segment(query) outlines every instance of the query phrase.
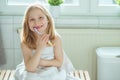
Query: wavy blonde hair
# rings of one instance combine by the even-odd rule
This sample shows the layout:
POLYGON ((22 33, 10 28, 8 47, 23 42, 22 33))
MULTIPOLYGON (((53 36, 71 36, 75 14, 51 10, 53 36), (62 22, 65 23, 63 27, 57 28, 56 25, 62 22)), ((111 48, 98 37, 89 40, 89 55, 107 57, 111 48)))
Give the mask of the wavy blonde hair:
POLYGON ((23 21, 23 25, 22 38, 22 42, 27 45, 28 48, 32 49, 36 49, 37 35, 36 37, 34 32, 30 30, 28 23, 28 16, 30 11, 37 8, 38 9, 39 9, 44 13, 48 20, 48 26, 46 32, 47 30, 47 34, 50 34, 50 38, 49 36, 50 41, 54 40, 55 39, 56 31, 55 30, 53 18, 52 18, 50 13, 48 13, 50 12, 46 10, 48 9, 46 9, 40 4, 32 4, 28 6, 24 15, 23 21))

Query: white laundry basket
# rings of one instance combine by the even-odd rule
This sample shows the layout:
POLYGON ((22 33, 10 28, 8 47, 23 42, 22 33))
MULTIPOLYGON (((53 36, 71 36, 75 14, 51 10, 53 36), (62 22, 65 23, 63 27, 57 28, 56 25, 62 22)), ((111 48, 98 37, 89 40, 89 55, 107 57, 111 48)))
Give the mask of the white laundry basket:
POLYGON ((120 80, 120 47, 100 47, 102 48, 97 48, 96 52, 97 54, 97 80, 120 80))

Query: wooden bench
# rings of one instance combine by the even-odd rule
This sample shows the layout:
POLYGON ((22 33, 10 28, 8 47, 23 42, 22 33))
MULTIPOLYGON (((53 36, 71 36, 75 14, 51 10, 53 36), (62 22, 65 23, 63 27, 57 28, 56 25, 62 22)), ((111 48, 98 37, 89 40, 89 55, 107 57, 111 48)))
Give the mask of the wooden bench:
MULTIPOLYGON (((90 77, 88 71, 78 70, 77 71, 71 72, 70 71, 70 75, 72 75, 81 79, 82 80, 90 80, 90 77)), ((14 76, 15 70, 0 70, 0 80, 12 80, 13 76, 14 76)))
POLYGON ((12 80, 14 75, 15 70, 0 70, 0 80, 12 80))
POLYGON ((88 71, 78 70, 77 70, 73 72, 70 72, 70 75, 72 75, 81 79, 82 80, 90 80, 90 77, 88 71))

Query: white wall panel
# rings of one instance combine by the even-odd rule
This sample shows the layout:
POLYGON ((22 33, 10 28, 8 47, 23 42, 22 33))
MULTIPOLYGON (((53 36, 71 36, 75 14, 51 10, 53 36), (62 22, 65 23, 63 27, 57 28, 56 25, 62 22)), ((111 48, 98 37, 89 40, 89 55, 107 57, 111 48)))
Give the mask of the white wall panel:
POLYGON ((9 24, 5 23, 7 24, 1 24, 1 28, 0 26, 1 30, 1 32, 0 32, 2 40, 4 46, 1 47, 6 48, 13 48, 13 24, 9 24))

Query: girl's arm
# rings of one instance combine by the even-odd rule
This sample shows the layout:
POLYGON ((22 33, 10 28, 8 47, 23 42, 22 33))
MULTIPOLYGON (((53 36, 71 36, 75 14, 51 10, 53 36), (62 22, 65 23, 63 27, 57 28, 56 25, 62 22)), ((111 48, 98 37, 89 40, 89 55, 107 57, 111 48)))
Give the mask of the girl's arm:
POLYGON ((21 43, 21 47, 22 49, 23 55, 25 66, 27 71, 31 72, 35 72, 37 68, 38 64, 39 66, 40 57, 40 53, 41 52, 37 51, 36 52, 33 56, 32 51, 33 50, 31 50, 23 43, 21 43))
POLYGON ((47 66, 51 66, 60 67, 62 65, 63 61, 63 55, 62 42, 60 36, 57 36, 54 41, 55 42, 54 51, 54 59, 50 60, 46 60, 42 59, 40 61, 40 66, 45 66, 43 67, 47 66))
POLYGON ((41 35, 41 37, 38 37, 38 43, 36 51, 33 55, 32 53, 32 50, 27 47, 24 43, 21 43, 21 46, 23 54, 25 64, 26 70, 31 72, 35 72, 37 68, 39 65, 40 60, 40 56, 42 51, 45 47, 49 37, 50 36, 46 34, 42 34, 44 35, 41 35))

